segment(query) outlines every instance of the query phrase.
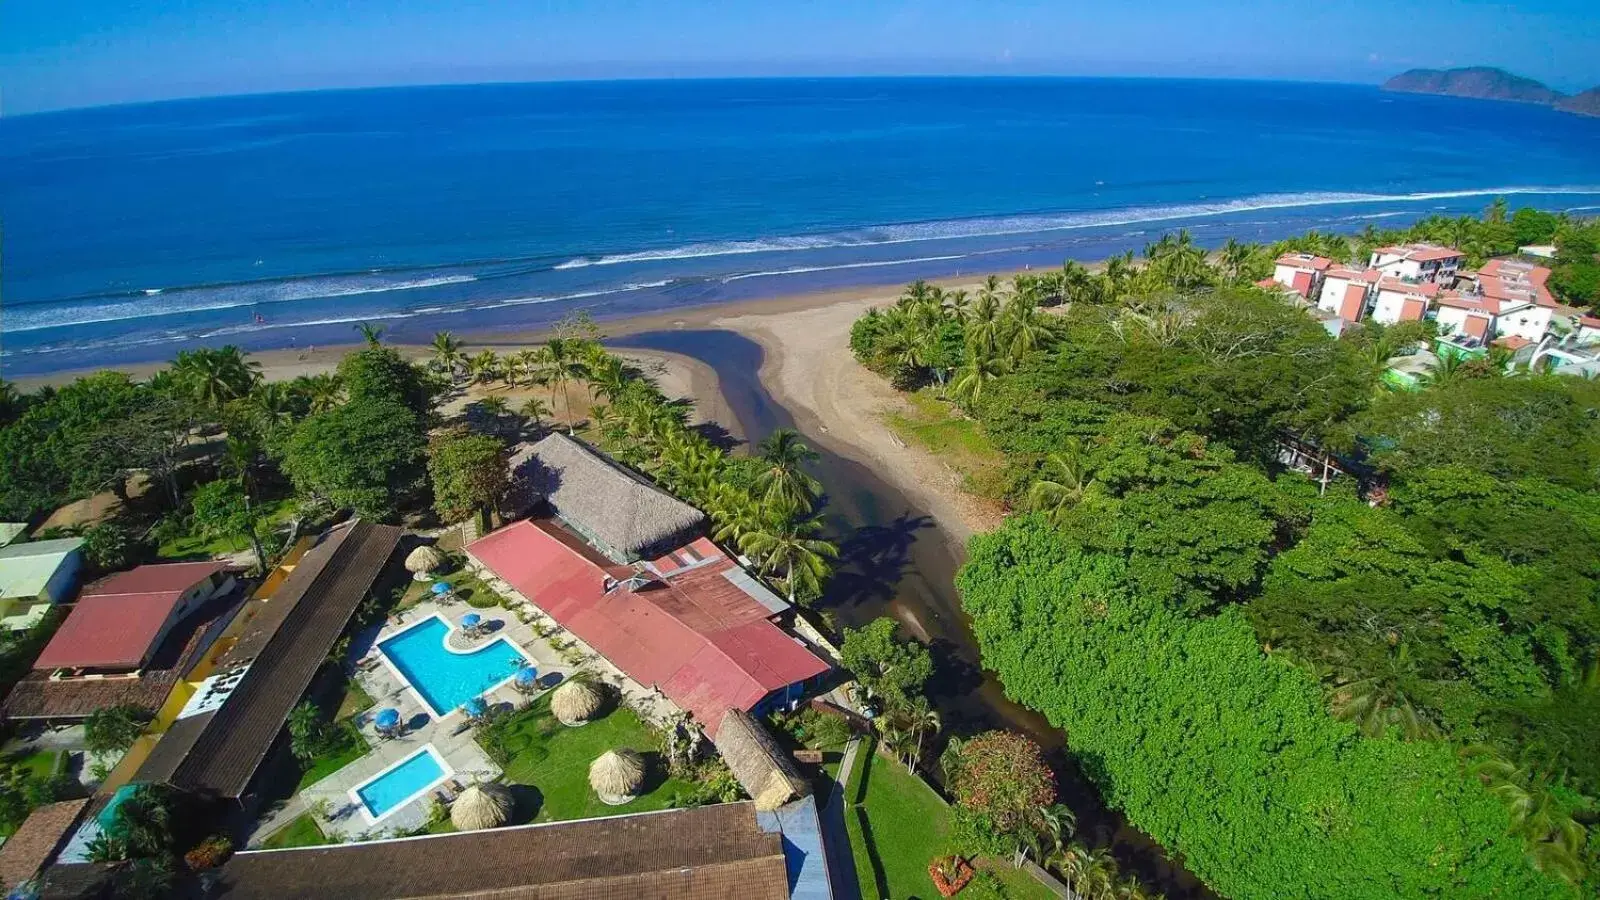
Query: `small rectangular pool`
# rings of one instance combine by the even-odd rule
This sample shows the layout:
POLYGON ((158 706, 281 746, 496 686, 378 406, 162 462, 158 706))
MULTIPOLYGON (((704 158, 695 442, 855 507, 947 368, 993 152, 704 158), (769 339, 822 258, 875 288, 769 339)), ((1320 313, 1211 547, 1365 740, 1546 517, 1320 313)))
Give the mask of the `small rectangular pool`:
POLYGON ((353 789, 353 793, 370 818, 375 821, 402 807, 442 782, 452 773, 430 743, 353 789))
POLYGON ((478 697, 511 679, 519 667, 532 663, 512 642, 503 637, 490 639, 470 651, 458 652, 445 645, 452 628, 442 617, 432 616, 379 643, 379 650, 395 670, 415 691, 436 716, 443 717, 455 711, 472 698, 478 697))

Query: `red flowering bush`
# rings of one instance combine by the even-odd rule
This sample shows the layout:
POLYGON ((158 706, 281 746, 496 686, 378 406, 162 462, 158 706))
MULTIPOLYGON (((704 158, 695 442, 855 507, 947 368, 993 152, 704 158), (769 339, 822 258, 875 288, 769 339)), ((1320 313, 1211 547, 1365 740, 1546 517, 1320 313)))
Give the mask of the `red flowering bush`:
POLYGON ((963 743, 951 756, 946 774, 951 791, 961 809, 983 821, 993 831, 1003 834, 1017 834, 1031 827, 1038 811, 1056 802, 1057 790, 1054 774, 1046 764, 1038 745, 1023 735, 1006 731, 990 731, 963 743))

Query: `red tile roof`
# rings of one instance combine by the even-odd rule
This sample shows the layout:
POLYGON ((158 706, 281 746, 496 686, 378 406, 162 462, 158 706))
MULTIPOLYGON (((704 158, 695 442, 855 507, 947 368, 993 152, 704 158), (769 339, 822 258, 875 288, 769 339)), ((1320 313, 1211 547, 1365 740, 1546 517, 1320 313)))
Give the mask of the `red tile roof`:
POLYGON ((82 592, 83 596, 96 595, 137 594, 173 592, 180 594, 203 579, 224 570, 224 564, 212 561, 142 565, 132 570, 111 575, 85 588, 82 592))
POLYGON ((1510 350, 1515 351, 1530 345, 1532 342, 1525 338, 1515 335, 1510 335, 1497 339, 1494 344, 1504 347, 1510 350))
POLYGON ((1275 265, 1320 271, 1326 270, 1332 263, 1331 259, 1304 253, 1286 253, 1275 260, 1275 265))
POLYGON ((1379 291, 1389 291, 1411 296, 1431 298, 1439 294, 1441 289, 1437 283, 1429 282, 1413 283, 1394 278, 1383 278, 1379 283, 1379 291))
POLYGON ((1533 303, 1541 306, 1552 307, 1558 305, 1546 284, 1551 273, 1550 269, 1514 260, 1493 259, 1487 262, 1479 272, 1478 283, 1483 294, 1505 302, 1533 303))
POLYGON ((1381 255, 1392 255, 1419 262, 1448 260, 1465 256, 1460 251, 1452 248, 1428 244, 1408 244, 1404 245, 1377 248, 1374 252, 1381 255))
POLYGON ((1375 269, 1356 269, 1342 266, 1331 268, 1327 271, 1325 277, 1327 279, 1338 279, 1371 283, 1375 283, 1381 278, 1381 272, 1375 269))
POLYGON ((185 591, 224 568, 220 563, 202 562, 142 566, 110 577, 88 587, 34 664, 37 670, 76 668, 113 669, 137 669, 155 649, 154 645, 162 629, 185 591))
POLYGON ((1588 316, 1581 316, 1579 322, 1582 327, 1593 328, 1600 328, 1600 317, 1588 316))
POLYGON ((1449 307, 1494 315, 1498 315, 1500 308, 1499 302, 1489 297, 1463 295, 1453 291, 1446 291, 1441 293, 1437 301, 1438 306, 1449 307))
POLYGON ((483 537, 466 548, 472 556, 638 682, 654 686, 680 707, 692 713, 712 737, 729 707, 749 710, 771 692, 827 672, 828 666, 767 619, 768 611, 722 575, 736 565, 704 539, 688 546, 700 560, 682 566, 682 551, 675 552, 679 566, 642 586, 605 589, 606 577, 625 580, 636 573, 632 569, 612 566, 551 522, 522 520, 483 537))

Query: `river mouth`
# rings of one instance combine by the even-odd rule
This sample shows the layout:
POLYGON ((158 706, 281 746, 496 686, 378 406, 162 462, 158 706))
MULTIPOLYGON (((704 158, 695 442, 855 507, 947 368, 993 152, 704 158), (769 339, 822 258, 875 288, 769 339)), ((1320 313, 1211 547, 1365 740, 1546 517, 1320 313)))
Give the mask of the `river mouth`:
POLYGON ((751 444, 780 428, 795 428, 821 456, 812 471, 824 487, 826 536, 841 548, 836 573, 816 607, 834 612, 840 627, 857 627, 883 615, 895 618, 932 648, 936 670, 928 692, 948 734, 969 734, 997 727, 1025 732, 1050 754, 1063 800, 1077 815, 1079 832, 1089 844, 1110 845, 1124 870, 1135 873, 1173 898, 1200 898, 1212 896, 1194 876, 1166 856, 1164 849, 1103 805, 1095 787, 1086 780, 1066 752, 1066 735, 1041 715, 1007 699, 998 678, 982 668, 979 650, 953 584, 966 552, 941 529, 937 521, 869 467, 839 452, 827 434, 811 434, 770 394, 759 377, 765 353, 758 343, 738 333, 716 329, 641 332, 607 340, 611 347, 669 352, 696 359, 714 370, 729 411, 751 444))

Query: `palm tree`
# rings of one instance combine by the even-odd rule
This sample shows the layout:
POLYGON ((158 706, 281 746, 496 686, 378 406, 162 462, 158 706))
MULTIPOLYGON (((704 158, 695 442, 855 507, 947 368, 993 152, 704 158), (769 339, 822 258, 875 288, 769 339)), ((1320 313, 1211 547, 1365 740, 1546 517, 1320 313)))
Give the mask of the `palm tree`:
POLYGON ((471 379, 475 383, 483 384, 493 380, 497 377, 501 367, 501 361, 493 350, 486 349, 470 357, 467 362, 467 370, 471 379))
POLYGON ((293 385, 306 399, 310 412, 315 413, 328 411, 339 405, 343 399, 343 385, 338 375, 334 373, 321 373, 316 375, 302 376, 296 379, 293 385))
POLYGON ((1018 294, 1014 300, 1007 305, 1004 327, 1006 348, 1013 362, 1019 362, 1030 353, 1044 345, 1052 335, 1044 313, 1024 295, 1018 294))
POLYGON ((434 334, 431 346, 433 352, 435 365, 438 370, 449 374, 453 380, 464 355, 461 349, 461 342, 449 331, 441 331, 434 334))
POLYGON ((937 734, 942 726, 942 720, 938 712, 933 709, 926 697, 918 696, 911 699, 903 712, 903 716, 912 737, 912 751, 905 762, 908 772, 914 771, 916 764, 922 759, 924 738, 930 734, 937 734))
POLYGON ((191 351, 181 351, 175 359, 172 368, 178 380, 197 401, 213 409, 220 409, 225 403, 246 396, 260 379, 260 364, 247 359, 243 351, 233 344, 217 348, 202 348, 191 351))
POLYGON ((630 381, 625 364, 618 358, 609 354, 601 354, 589 364, 586 379, 596 395, 614 402, 626 389, 630 381))
POLYGON ((782 518, 769 517, 754 530, 745 531, 739 538, 739 546, 742 552, 757 561, 760 572, 769 576, 781 573, 781 581, 792 605, 799 592, 816 593, 830 570, 829 560, 837 557, 838 551, 833 544, 815 537, 821 528, 821 523, 813 517, 786 516, 782 518))
POLYGON ((1246 268, 1255 252, 1254 245, 1241 242, 1230 236, 1220 249, 1219 258, 1220 267, 1230 282, 1237 282, 1243 279, 1246 268))
POLYGON ((1418 679, 1417 670, 1406 645, 1402 643, 1385 657, 1385 663, 1379 671, 1345 680, 1336 687, 1333 694, 1333 711, 1335 718, 1354 723, 1365 734, 1372 737, 1381 736, 1392 727, 1397 728, 1405 739, 1416 740, 1432 736, 1437 728, 1414 705, 1409 694, 1410 687, 1418 679))
POLYGON ((1113 897, 1116 866, 1109 854, 1102 849, 1091 849, 1073 842, 1051 860, 1053 866, 1066 878, 1069 889, 1085 900, 1109 900, 1113 897))
POLYGON ((564 411, 570 434, 573 426, 568 386, 571 381, 583 377, 586 371, 580 355, 582 350, 581 342, 574 339, 555 337, 546 342, 542 355, 543 373, 551 387, 551 401, 554 405, 555 391, 560 389, 564 402, 564 411))
POLYGON ((173 841, 171 804, 166 795, 155 785, 141 784, 118 806, 110 829, 125 845, 130 856, 140 858, 164 857, 171 853, 173 841))
POLYGON ((969 406, 980 398, 984 387, 991 381, 1005 372, 1006 362, 1002 357, 982 357, 977 354, 976 348, 970 348, 964 364, 957 369, 951 384, 950 393, 953 398, 969 406))
POLYGON ((966 335, 969 346, 979 358, 991 358, 998 354, 1002 331, 1003 309, 998 295, 986 286, 978 295, 977 300, 969 307, 966 335))
POLYGON ((821 492, 821 484, 802 467, 818 460, 821 456, 801 440, 799 433, 791 429, 778 429, 761 442, 757 449, 763 467, 755 482, 767 503, 788 510, 808 510, 821 492))
POLYGON ((1114 302, 1120 300, 1135 272, 1132 262, 1132 250, 1120 255, 1112 256, 1107 260, 1104 275, 1109 289, 1106 300, 1114 302))
POLYGON ((380 344, 382 336, 385 330, 383 326, 375 325, 371 323, 362 322, 355 326, 369 347, 376 347, 380 344))
MULTIPOLYGON (((551 410, 543 400, 537 397, 530 397, 522 403, 518 409, 519 414, 532 422, 535 428, 541 426, 544 418, 551 414, 551 410)), ((592 412, 596 413, 597 424, 600 417, 599 412, 601 408, 597 406, 592 412)))
POLYGON ((1077 506, 1096 485, 1086 470, 1081 443, 1075 438, 1068 441, 1062 452, 1048 455, 1044 467, 1045 476, 1035 481, 1028 493, 1029 508, 1045 512, 1053 521, 1058 521, 1065 512, 1077 506))
POLYGON ((1070 807, 1057 803, 1041 808, 1037 814, 1040 836, 1049 842, 1049 850, 1043 854, 1041 861, 1057 856, 1064 852, 1076 828, 1076 818, 1070 807))
POLYGON ((293 421, 296 415, 295 395, 290 385, 284 382, 261 382, 251 392, 249 398, 252 407, 263 430, 270 432, 293 421))
POLYGON ((1567 807, 1558 798, 1556 789, 1563 785, 1564 778, 1547 766, 1527 762, 1513 763, 1488 746, 1472 745, 1460 751, 1469 773, 1476 777, 1505 804, 1511 819, 1512 833, 1522 837, 1528 847, 1529 856, 1536 868, 1574 885, 1584 880, 1585 870, 1582 854, 1586 838, 1584 826, 1573 819, 1567 807))

